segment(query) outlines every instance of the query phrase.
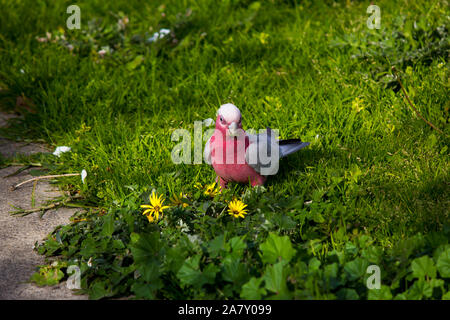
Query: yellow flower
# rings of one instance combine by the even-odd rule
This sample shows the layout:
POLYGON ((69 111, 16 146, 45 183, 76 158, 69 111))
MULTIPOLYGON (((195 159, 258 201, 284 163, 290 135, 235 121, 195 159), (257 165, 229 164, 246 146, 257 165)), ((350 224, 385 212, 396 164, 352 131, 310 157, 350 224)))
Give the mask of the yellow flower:
POLYGON ((212 197, 216 196, 219 192, 220 194, 220 188, 218 187, 216 187, 216 182, 215 182, 211 184, 206 186, 206 188, 204 192, 205 195, 212 197))
POLYGON ((229 209, 228 210, 229 214, 236 218, 240 218, 238 217, 244 218, 247 213, 248 213, 246 209, 243 209, 248 206, 241 201, 236 199, 235 199, 229 203, 228 207, 229 209))
POLYGON ((175 195, 170 199, 171 202, 173 206, 182 206, 183 208, 188 207, 188 203, 187 203, 182 200, 186 197, 184 196, 181 191, 179 196, 175 195))
POLYGON ((365 101, 357 97, 352 101, 352 107, 354 111, 355 109, 356 113, 358 113, 363 110, 365 109, 364 102, 365 101))
POLYGON ((267 38, 268 40, 269 35, 263 32, 259 34, 259 39, 261 43, 261 44, 265 45, 267 42, 267 38))
POLYGON ((195 188, 200 190, 204 188, 203 187, 201 183, 197 182, 194 184, 194 186, 195 188))
POLYGON ((141 205, 141 208, 147 209, 143 211, 143 215, 146 215, 149 222, 157 221, 159 219, 159 215, 161 212, 161 218, 163 215, 163 210, 169 208, 169 206, 163 206, 163 204, 165 200, 160 194, 159 198, 155 192, 153 192, 149 197, 150 203, 152 204, 148 205, 141 205))

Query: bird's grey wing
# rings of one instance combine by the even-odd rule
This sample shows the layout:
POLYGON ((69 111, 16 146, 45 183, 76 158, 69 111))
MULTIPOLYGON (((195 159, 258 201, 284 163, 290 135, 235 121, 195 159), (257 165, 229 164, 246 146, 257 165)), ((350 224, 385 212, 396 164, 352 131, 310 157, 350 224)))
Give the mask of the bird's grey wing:
POLYGON ((278 166, 280 155, 278 142, 269 127, 266 132, 257 135, 247 134, 249 141, 249 145, 246 150, 245 158, 247 164, 260 174, 265 176, 268 175, 275 175, 278 171, 278 166))

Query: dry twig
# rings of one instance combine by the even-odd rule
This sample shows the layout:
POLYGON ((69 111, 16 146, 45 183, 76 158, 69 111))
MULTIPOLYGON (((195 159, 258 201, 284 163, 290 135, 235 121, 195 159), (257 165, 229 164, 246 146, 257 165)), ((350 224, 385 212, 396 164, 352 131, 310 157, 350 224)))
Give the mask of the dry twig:
POLYGON ((34 177, 34 178, 24 181, 14 186, 12 186, 12 190, 14 191, 16 189, 20 186, 25 184, 31 182, 38 180, 44 179, 48 179, 62 177, 74 176, 78 176, 81 174, 79 173, 71 173, 69 174, 51 175, 34 177))
POLYGON ((406 99, 411 107, 419 117, 435 130, 444 135, 446 135, 445 133, 430 122, 423 117, 420 113, 414 106, 409 97, 397 73, 397 71, 395 67, 393 65, 391 68, 394 74, 396 79, 400 86, 404 94, 406 99))

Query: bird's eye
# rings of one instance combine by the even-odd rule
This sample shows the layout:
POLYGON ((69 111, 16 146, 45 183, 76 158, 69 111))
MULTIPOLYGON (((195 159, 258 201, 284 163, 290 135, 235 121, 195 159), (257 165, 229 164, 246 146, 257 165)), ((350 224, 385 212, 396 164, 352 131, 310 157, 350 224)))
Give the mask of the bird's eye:
POLYGON ((220 116, 220 121, 223 122, 224 122, 224 120, 222 116, 220 116))

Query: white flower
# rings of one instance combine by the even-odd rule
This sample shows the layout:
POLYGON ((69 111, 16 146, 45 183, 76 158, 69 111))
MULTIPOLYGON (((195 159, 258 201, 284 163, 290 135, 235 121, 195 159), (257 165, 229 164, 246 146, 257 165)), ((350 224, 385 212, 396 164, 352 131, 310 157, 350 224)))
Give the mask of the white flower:
POLYGON ((207 127, 208 127, 214 124, 214 120, 210 118, 203 120, 203 125, 207 127))
POLYGON ((129 21, 128 17, 124 16, 126 17, 122 17, 124 18, 118 20, 118 26, 120 30, 124 30, 129 21))
POLYGON ((181 228, 181 232, 182 232, 186 233, 190 231, 189 227, 180 219, 179 224, 181 228))
POLYGON ((151 43, 163 38, 168 34, 170 34, 170 30, 168 29, 164 29, 164 28, 159 31, 160 32, 155 32, 152 37, 151 37, 146 41, 150 43, 151 43))
POLYGON ((85 169, 84 168, 81 172, 81 177, 83 184, 85 183, 85 179, 87 175, 87 173, 85 169))
POLYGON ((71 149, 70 147, 64 146, 58 146, 53 153, 53 155, 60 157, 61 153, 69 152, 71 149))
POLYGON ((99 56, 103 58, 107 51, 103 49, 102 49, 98 51, 99 56))
POLYGON ((190 235, 188 234, 187 236, 191 243, 195 244, 196 243, 201 244, 202 242, 202 241, 198 235, 190 235))
POLYGON ((88 267, 92 267, 92 257, 90 257, 87 263, 88 267))

